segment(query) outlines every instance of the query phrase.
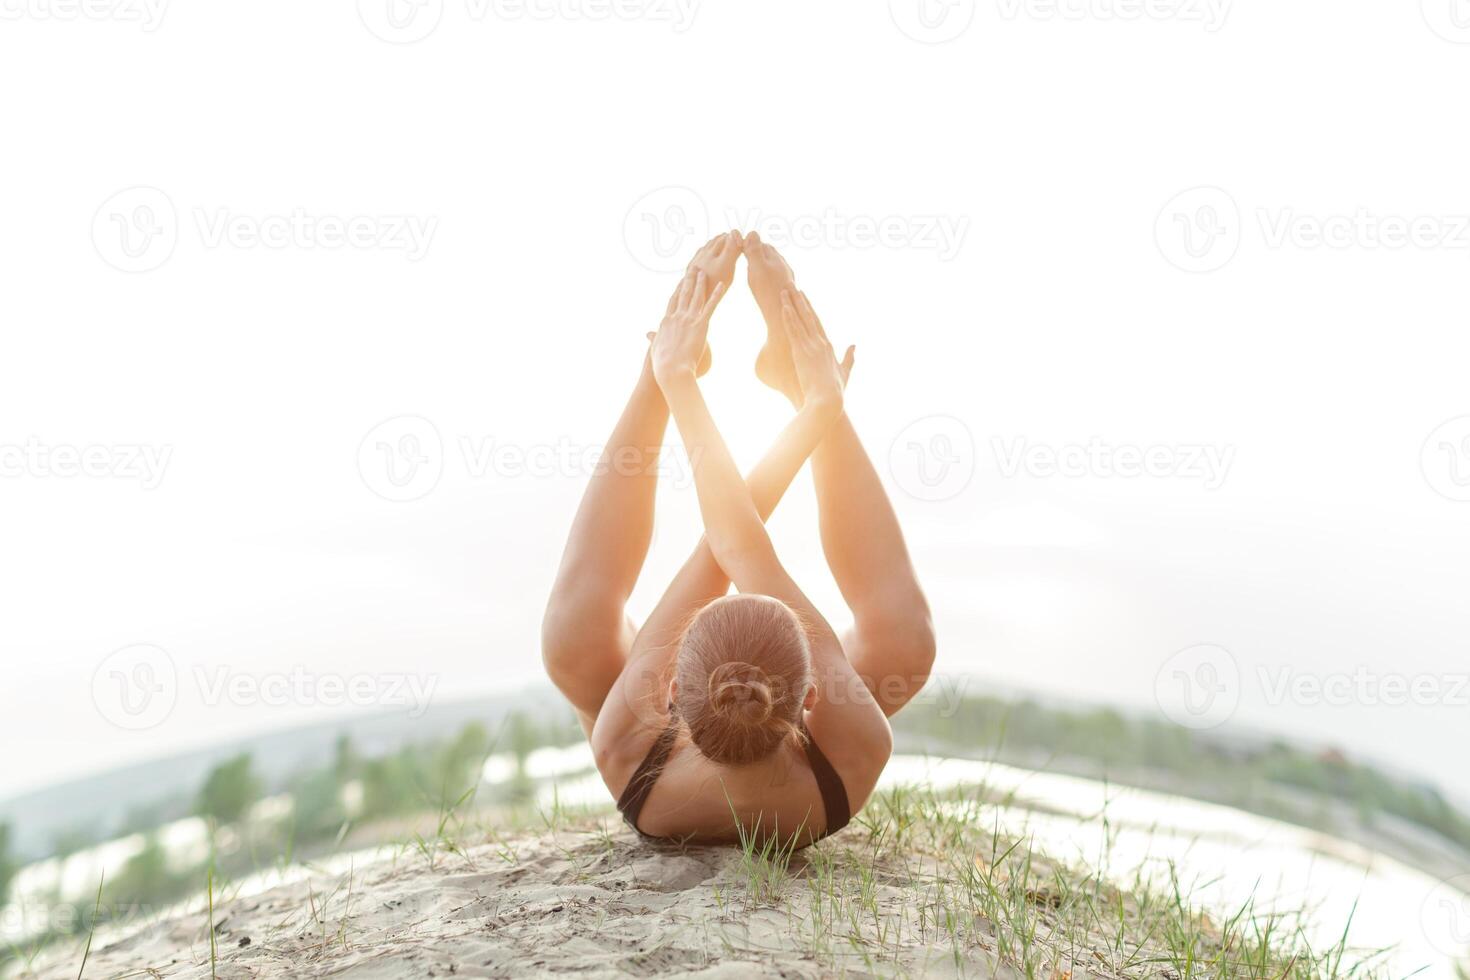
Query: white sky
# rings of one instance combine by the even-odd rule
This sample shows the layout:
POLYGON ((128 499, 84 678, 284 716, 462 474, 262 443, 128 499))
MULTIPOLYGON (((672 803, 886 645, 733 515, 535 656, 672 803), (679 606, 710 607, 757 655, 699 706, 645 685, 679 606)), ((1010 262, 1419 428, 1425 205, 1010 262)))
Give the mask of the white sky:
MULTIPOLYGON (((60 21, 32 2, 0 32, 5 178, 0 187, 0 445, 172 447, 161 485, 25 471, 0 477, 0 652, 11 673, 0 699, 1 794, 163 753, 347 711, 300 698, 287 705, 208 703, 195 674, 260 677, 275 672, 427 676, 446 700, 538 679, 537 622, 583 476, 471 473, 460 440, 524 449, 605 439, 675 278, 659 271, 642 212, 707 232, 758 212, 764 231, 804 216, 903 220, 920 245, 856 247, 850 225, 787 252, 837 344, 859 344, 850 411, 883 470, 898 439, 895 496, 941 627, 941 667, 1016 686, 1148 709, 1169 656, 1200 643, 1228 648, 1242 670, 1236 722, 1334 741, 1453 784, 1464 795, 1470 690, 1454 691, 1469 662, 1470 506, 1437 492, 1470 472, 1453 427, 1420 454, 1438 425, 1470 414, 1465 286, 1470 270, 1464 105, 1470 50, 1435 35, 1414 5, 1239 5, 1217 32, 1180 20, 1113 21, 1095 4, 1081 20, 1054 20, 979 2, 970 30, 942 46, 910 40, 882 4, 706 3, 683 33, 658 20, 509 19, 449 0, 437 32, 410 46, 380 42, 347 5, 178 6, 152 32, 119 21, 60 21), (1096 438, 1109 445, 1234 452, 1218 490, 1190 477, 1006 476, 994 443, 1056 449, 1096 438), (249 225, 300 209, 312 217, 407 216, 436 222, 421 260, 389 248, 209 245, 221 216, 249 225), (408 414, 430 420, 445 444, 443 479, 423 499, 395 504, 371 493, 358 466, 360 442, 379 422, 408 414), (109 653, 138 643, 166 649, 180 673, 177 705, 146 731, 121 731, 93 701, 93 674, 109 653), (1203 185, 1224 189, 1235 258, 1209 274, 1183 272, 1156 240, 1156 218, 1179 193, 1203 185), (1440 684, 1436 705, 1270 703, 1261 671, 1325 677, 1361 668, 1440 684), (163 191, 177 218, 177 245, 157 269, 126 274, 106 262, 113 194, 139 184, 163 191), (1272 245, 1279 222, 1356 216, 1435 218, 1447 245, 1396 248, 1272 245), (918 500, 906 448, 942 433, 972 481, 942 501, 918 500), (965 230, 952 258, 922 244, 930 216, 965 230), (935 414, 959 419, 959 430, 910 425, 935 414)), ((753 302, 739 289, 716 317, 710 396, 742 461, 753 460, 783 421, 783 404, 749 376, 761 329, 753 302)), ((842 619, 817 549, 810 487, 804 479, 772 525, 798 576, 842 619)), ((638 606, 646 609, 698 531, 691 493, 671 488, 638 606)))

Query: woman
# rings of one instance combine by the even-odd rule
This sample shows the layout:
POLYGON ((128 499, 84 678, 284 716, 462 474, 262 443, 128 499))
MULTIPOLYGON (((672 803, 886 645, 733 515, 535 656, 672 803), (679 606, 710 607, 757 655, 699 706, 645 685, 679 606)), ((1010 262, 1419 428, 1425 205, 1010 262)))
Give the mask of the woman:
POLYGON ((839 364, 816 315, 783 259, 757 236, 729 232, 701 248, 670 301, 635 388, 578 510, 543 624, 543 654, 551 678, 574 706, 592 744, 597 766, 629 824, 645 836, 725 843, 750 834, 803 845, 839 830, 867 800, 892 750, 888 719, 921 689, 933 664, 934 642, 928 610, 889 500, 842 407, 853 350, 839 364), (757 362, 758 377, 790 398, 797 413, 747 479, 742 479, 704 403, 697 380, 710 366, 706 338, 710 316, 731 284, 740 254, 747 258, 749 284, 767 322, 768 338, 757 362), (706 534, 640 630, 625 609, 652 537, 658 454, 671 411, 692 462, 706 534), (813 463, 824 553, 856 623, 842 641, 785 572, 762 524, 809 456, 813 463))

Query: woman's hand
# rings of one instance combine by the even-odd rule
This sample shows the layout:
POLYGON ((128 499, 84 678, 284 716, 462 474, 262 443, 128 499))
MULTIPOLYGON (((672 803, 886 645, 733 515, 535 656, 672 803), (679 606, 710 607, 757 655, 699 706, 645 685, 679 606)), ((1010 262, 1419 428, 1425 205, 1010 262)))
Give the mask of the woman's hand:
POLYGON ((694 375, 705 351, 709 320, 725 291, 725 283, 717 283, 710 289, 708 276, 700 269, 691 269, 681 281, 670 302, 659 330, 653 338, 651 358, 654 375, 662 388, 668 379, 684 373, 694 375))
POLYGON ((805 294, 785 290, 782 294, 782 319, 789 340, 796 374, 805 405, 824 407, 840 415, 846 381, 854 362, 854 349, 850 347, 840 365, 820 321, 805 294))
MULTIPOLYGON (((707 278, 706 282, 710 289, 721 283, 728 289, 733 279, 736 263, 743 251, 744 240, 740 232, 732 230, 714 237, 698 250, 689 263, 686 272, 703 271, 707 278)), ((710 349, 706 345, 696 369, 696 376, 702 376, 709 371, 712 361, 710 349)), ((651 332, 648 336, 651 342, 653 336, 651 332)))

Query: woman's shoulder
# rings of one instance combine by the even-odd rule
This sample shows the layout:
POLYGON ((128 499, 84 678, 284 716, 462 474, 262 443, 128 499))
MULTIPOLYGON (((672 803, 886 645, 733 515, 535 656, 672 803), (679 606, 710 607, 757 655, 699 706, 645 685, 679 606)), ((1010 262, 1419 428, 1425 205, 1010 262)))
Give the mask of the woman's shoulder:
POLYGON ((661 738, 672 724, 666 717, 656 716, 642 718, 630 712, 616 713, 603 712, 599 715, 589 738, 594 763, 604 782, 615 797, 621 794, 637 771, 657 748, 661 738))
POLYGON ((848 797, 852 813, 856 813, 871 795, 892 754, 893 740, 891 728, 881 711, 840 711, 832 709, 832 705, 819 702, 806 716, 807 735, 841 780, 848 797))

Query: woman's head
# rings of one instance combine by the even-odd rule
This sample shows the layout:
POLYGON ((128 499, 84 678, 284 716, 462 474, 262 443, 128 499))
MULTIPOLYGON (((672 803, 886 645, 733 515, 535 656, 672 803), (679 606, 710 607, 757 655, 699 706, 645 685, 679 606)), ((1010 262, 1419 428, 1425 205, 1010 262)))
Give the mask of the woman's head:
POLYGON ((812 684, 810 651, 802 625, 789 606, 769 596, 742 594, 715 600, 699 612, 684 635, 677 656, 673 693, 677 712, 689 728, 694 745, 713 762, 734 765, 755 762, 772 754, 783 740, 799 730, 802 710, 812 684))

